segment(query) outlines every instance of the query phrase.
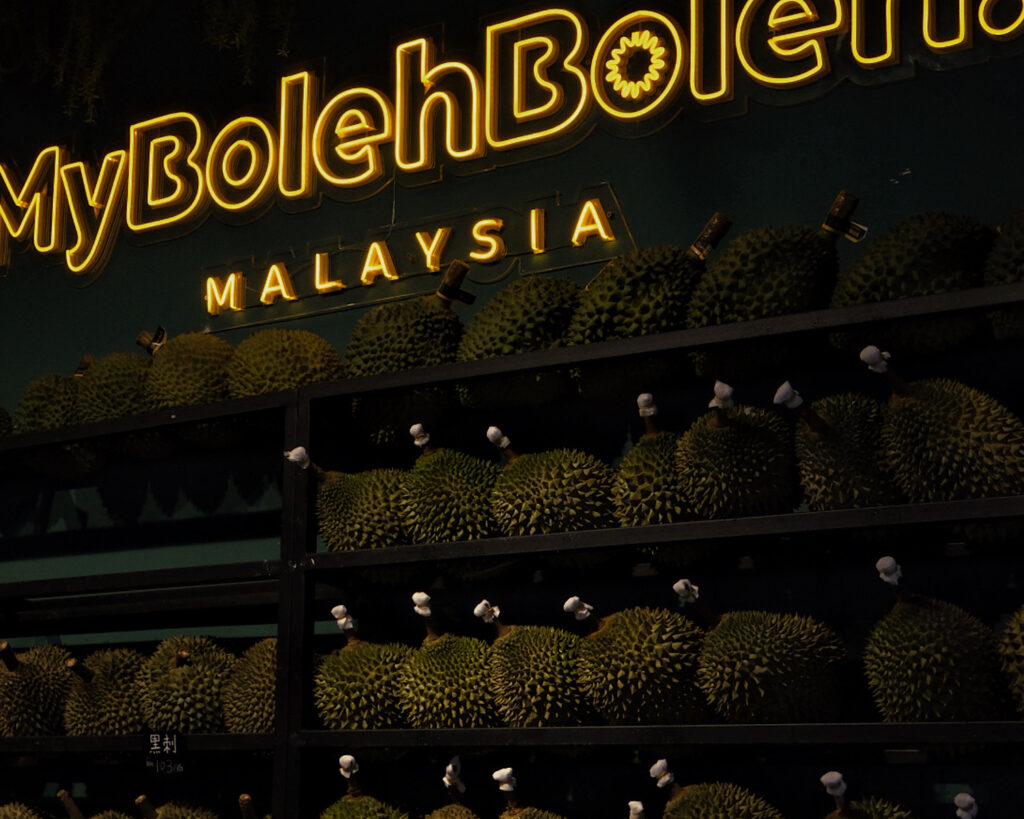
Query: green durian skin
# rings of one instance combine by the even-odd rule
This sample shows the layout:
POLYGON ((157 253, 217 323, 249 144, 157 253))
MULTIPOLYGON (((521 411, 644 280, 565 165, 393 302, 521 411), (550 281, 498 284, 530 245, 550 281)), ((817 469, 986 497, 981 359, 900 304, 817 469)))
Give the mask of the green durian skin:
POLYGON ((464 806, 456 804, 451 804, 434 811, 427 815, 424 819, 481 819, 478 815, 464 806))
POLYGON ((686 786, 666 804, 662 819, 783 819, 783 815, 762 798, 735 784, 724 782, 714 782, 686 786))
POLYGON ((496 479, 491 498, 491 507, 500 531, 507 536, 531 535, 604 528, 614 525, 611 491, 614 474, 610 467, 590 454, 574 449, 560 449, 545 452, 524 454, 503 468, 496 479))
MULTIPOLYGON (((1012 213, 1002 225, 998 235, 986 260, 983 275, 984 286, 995 286, 1017 283, 1024 279, 1024 207, 1020 207, 1012 213)), ((1024 337, 1024 311, 1019 306, 1007 309, 995 311, 988 315, 996 339, 1018 339, 1024 337)))
POLYGON ((58 429, 78 422, 78 379, 72 376, 57 374, 39 376, 29 383, 21 394, 13 416, 13 428, 15 433, 23 433, 58 429))
POLYGON ((867 681, 879 713, 886 722, 941 721, 974 721, 998 719, 1002 710, 1002 689, 996 640, 992 632, 978 619, 956 606, 944 601, 914 595, 901 598, 891 611, 877 623, 868 637, 864 652, 864 664, 867 681))
POLYGON ((1019 418, 989 396, 962 383, 946 379, 931 379, 909 383, 907 395, 894 394, 885 409, 881 437, 885 461, 895 483, 911 502, 930 502, 1024 494, 1024 427, 1019 418))
POLYGON ((394 643, 378 644, 360 640, 335 651, 322 662, 314 676, 314 698, 317 711, 326 728, 330 730, 361 730, 402 727, 404 723, 399 706, 397 690, 400 669, 414 652, 409 646, 394 643))
POLYGON ((223 692, 236 659, 207 637, 179 635, 164 640, 145 663, 138 675, 143 716, 148 730, 184 733, 214 733, 223 731, 223 692), (186 649, 191 653, 188 663, 176 668, 172 664, 179 649, 186 649))
POLYGON ((75 675, 69 692, 64 711, 64 724, 68 735, 129 735, 143 732, 144 724, 136 688, 135 679, 146 659, 141 653, 131 649, 110 649, 95 652, 86 657, 82 664, 95 675, 87 682, 75 675))
POLYGON ((812 511, 867 507, 900 503, 902 496, 893 483, 885 467, 881 444, 882 409, 878 402, 867 396, 852 393, 827 397, 812 403, 809 408, 832 428, 826 432, 815 431, 804 418, 797 421, 794 437, 794 444, 799 480, 812 511))
POLYGON ((1008 679, 1014 704, 1018 712, 1024 714, 1024 606, 1013 614, 1002 631, 998 645, 1002 671, 1008 679))
POLYGON ((837 710, 839 673, 845 654, 843 644, 833 631, 812 618, 800 615, 755 611, 740 611, 724 614, 718 625, 707 633, 700 655, 697 679, 711 707, 726 721, 736 723, 782 723, 823 721, 832 718, 837 710))
POLYGON ((6 408, 0 406, 0 439, 10 436, 13 432, 13 422, 11 417, 6 408))
POLYGON ((118 811, 104 811, 89 818, 91 819, 133 819, 133 818, 118 811))
POLYGON ((397 692, 400 709, 407 724, 414 729, 471 728, 491 727, 497 723, 494 699, 488 685, 490 648, 484 641, 469 637, 445 634, 435 639, 427 639, 420 648, 413 651, 398 671, 397 692))
POLYGON ((513 626, 492 644, 489 679, 501 721, 511 727, 581 725, 590 714, 589 704, 579 681, 580 638, 566 631, 549 626, 513 626))
POLYGON ((702 630, 682 615, 664 609, 637 607, 612 614, 602 619, 597 630, 581 640, 578 667, 580 685, 597 712, 612 724, 669 724, 701 722, 706 716, 703 695, 696 683, 696 671, 704 635, 702 630))
POLYGON ((401 500, 401 493, 405 472, 395 469, 376 469, 360 473, 328 473, 317 495, 317 516, 320 534, 330 551, 384 548, 408 542, 410 537, 404 521, 401 500))
POLYGON ((223 711, 225 727, 229 733, 242 734, 264 734, 273 732, 275 723, 277 666, 277 638, 266 638, 249 647, 234 664, 223 691, 223 711))
POLYGON ((513 811, 508 809, 500 815, 500 819, 565 819, 561 815, 535 808, 528 807, 513 811))
POLYGON ((356 324, 345 352, 345 368, 351 378, 439 365, 454 362, 463 330, 463 325, 457 313, 439 297, 431 295, 384 304, 373 308, 363 315, 356 324))
POLYGON ((207 404, 228 399, 230 395, 228 371, 235 352, 234 348, 221 337, 208 333, 194 332, 176 336, 168 340, 154 355, 145 387, 146 402, 151 409, 207 404))
POLYGON ((16 655, 19 665, 15 671, 8 671, 6 666, 0 665, 0 737, 56 735, 63 733, 63 717, 65 705, 74 677, 66 664, 72 655, 65 649, 55 645, 39 645, 16 655))
POLYGON ((451 449, 443 448, 420 456, 403 480, 402 503, 405 523, 414 543, 435 543, 486 538, 496 534, 497 528, 491 509, 491 492, 498 474, 498 465, 451 449))
POLYGON ((0 806, 0 819, 43 819, 42 815, 26 805, 19 803, 8 803, 0 806))
POLYGON ((763 515, 790 512, 793 507, 793 468, 789 428, 778 414, 757 408, 736 406, 726 411, 727 426, 717 427, 716 410, 699 418, 679 438, 676 451, 677 465, 686 503, 699 518, 723 518, 751 515, 763 515))
POLYGON ((341 357, 329 342, 312 332, 303 330, 264 329, 253 334, 239 344, 228 364, 229 391, 232 399, 294 389, 310 384, 341 379, 345 374, 341 357))
POLYGON ((643 435, 623 458, 615 475, 612 487, 612 496, 616 518, 621 526, 628 527, 674 523, 683 521, 692 515, 685 501, 676 461, 677 434, 663 431, 643 435))
POLYGON ((346 795, 331 805, 320 814, 320 819, 409 819, 408 815, 396 808, 365 795, 356 797, 346 795))
POLYGON ((156 809, 158 819, 220 819, 219 815, 212 811, 199 807, 177 803, 168 803, 156 809))
POLYGON ((88 368, 78 380, 77 401, 78 423, 89 423, 131 415, 146 411, 145 386, 151 364, 149 356, 132 353, 116 352, 99 359, 88 368))
POLYGON ((849 803, 845 812, 841 814, 838 810, 832 812, 824 819, 916 819, 915 815, 901 806, 883 799, 871 797, 861 800, 854 800, 849 803))

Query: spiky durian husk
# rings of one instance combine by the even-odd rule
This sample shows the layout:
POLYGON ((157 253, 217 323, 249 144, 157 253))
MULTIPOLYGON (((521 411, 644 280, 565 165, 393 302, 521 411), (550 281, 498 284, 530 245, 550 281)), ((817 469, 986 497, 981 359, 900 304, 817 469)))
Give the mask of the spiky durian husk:
POLYGON ((831 426, 831 430, 818 433, 802 420, 797 422, 795 432, 795 452, 800 481, 811 509, 815 511, 861 507, 899 503, 901 496, 884 467, 881 441, 882 409, 874 399, 860 394, 842 394, 821 399, 811 404, 811 409, 831 426))
POLYGON ((782 814, 763 799, 746 789, 732 783, 722 782, 713 782, 686 786, 666 804, 662 819, 782 819, 782 814))
POLYGON ((614 523, 611 489, 613 472, 606 464, 589 454, 576 449, 559 449, 545 452, 524 454, 503 468, 495 481, 491 498, 491 508, 500 530, 506 535, 514 536, 571 531, 608 527, 614 523))
MULTIPOLYGON (((870 243, 862 255, 840 275, 831 299, 832 308, 948 292, 976 286, 981 283, 982 269, 995 235, 991 228, 970 217, 942 212, 929 212, 916 215, 897 224, 870 243)), ((911 355, 952 349, 976 332, 980 321, 972 315, 962 315, 883 322, 834 333, 831 340, 843 350, 857 351, 867 344, 874 344, 902 355, 911 355)))
POLYGON ((408 819, 408 815, 396 808, 365 795, 355 797, 346 795, 323 811, 319 819, 408 819))
MULTIPOLYGON (((986 261, 983 273, 983 285, 992 286, 1016 283, 1024 279, 1024 206, 1015 210, 1002 225, 986 261)), ((1024 337, 1024 311, 1019 307, 996 311, 988 315, 995 337, 1001 339, 1014 339, 1024 337)))
POLYGON ((12 434, 13 434, 13 423, 10 415, 6 408, 0 406, 0 438, 4 438, 12 434))
POLYGON ((71 655, 65 648, 53 645, 40 645, 16 655, 20 666, 13 672, 0 664, 0 736, 24 736, 62 734, 64 706, 75 675, 65 666, 71 655))
POLYGON ((56 374, 39 376, 28 384, 19 399, 13 418, 13 428, 16 433, 22 433, 56 429, 78 422, 77 402, 78 394, 78 381, 75 377, 56 374))
POLYGON ((877 708, 885 721, 962 720, 997 719, 1002 708, 997 647, 994 635, 981 621, 958 607, 946 602, 915 595, 902 598, 888 614, 877 623, 868 638, 864 654, 866 676, 877 708))
POLYGON ((829 718, 835 711, 839 668, 845 656, 843 644, 833 631, 812 618, 798 615, 756 611, 726 613, 717 626, 706 634, 696 677, 710 704, 726 721, 767 723, 818 721, 829 718))
POLYGON ((230 396, 236 398, 293 389, 309 384, 340 379, 345 375, 341 357, 329 342, 312 332, 301 330, 266 329, 255 333, 240 343, 227 365, 230 396))
POLYGON ((245 651, 232 668, 223 692, 224 723, 229 733, 257 734, 273 732, 275 720, 277 663, 277 638, 266 638, 256 643, 245 651))
POLYGON ((829 814, 825 819, 916 819, 914 814, 901 806, 883 799, 871 797, 861 800, 852 800, 842 814, 837 810, 829 814))
POLYGON ((148 356, 131 353, 117 352, 104 357, 92 364, 79 379, 77 395, 78 421, 84 423, 94 422, 141 412, 145 410, 144 389, 151 362, 148 356))
POLYGON ((496 464, 450 449, 438 449, 432 453, 421 455, 404 478, 402 488, 402 505, 404 521, 415 543, 449 542, 489 537, 496 533, 496 524, 492 516, 490 497, 499 470, 496 464))
POLYGON ((145 392, 148 405, 153 409, 211 403, 229 398, 228 366, 235 352, 233 347, 221 337, 208 333, 194 332, 176 336, 168 340, 155 354, 146 383, 145 392))
POLYGON ((1014 704, 1019 712, 1024 713, 1024 606, 1011 616, 1002 632, 998 646, 1002 670, 1007 675, 1014 704))
POLYGON ((64 725, 69 735, 125 735, 142 732, 144 725, 137 694, 135 679, 145 660, 143 655, 131 649, 113 649, 94 652, 85 659, 83 665, 95 675, 88 683, 75 674, 64 710, 64 725))
POLYGON ((154 731, 174 731, 182 733, 209 733, 223 731, 223 692, 236 658, 218 646, 208 637, 179 635, 164 640, 142 667, 138 677, 142 710, 147 727, 154 731), (187 649, 191 655, 187 663, 176 668, 173 663, 179 649, 187 649))
POLYGON ((669 431, 643 435, 624 457, 615 475, 612 492, 616 518, 622 526, 637 526, 680 522, 691 515, 685 501, 676 461, 677 435, 669 431))
POLYGON ((89 818, 91 819, 133 819, 133 818, 118 811, 104 811, 89 818))
POLYGON ((680 614, 661 609, 637 607, 603 617, 598 629, 581 640, 578 668, 580 684, 596 711, 613 724, 665 724, 700 721, 705 714, 703 695, 696 683, 696 672, 701 645, 704 635, 702 630, 680 614))
POLYGON ((719 428, 715 410, 701 417, 679 438, 676 451, 677 465, 686 503, 698 517, 712 518, 779 513, 792 510, 793 471, 789 430, 783 420, 775 413, 751 407, 735 407, 727 411, 728 424, 719 428))
POLYGON ((451 804, 434 811, 427 815, 424 819, 480 819, 477 814, 462 805, 456 804, 451 804))
POLYGON ((374 375, 454 362, 463 330, 462 320, 450 306, 436 295, 417 298, 383 304, 368 311, 357 321, 345 351, 345 367, 351 377, 374 375))
POLYGON ((514 810, 508 809, 503 812, 499 819, 564 819, 561 815, 537 808, 528 807, 526 808, 519 808, 514 810))
POLYGON ((212 811, 199 807, 177 803, 168 803, 156 809, 158 819, 220 819, 219 815, 212 811))
POLYGON ((483 641, 475 638, 445 634, 438 638, 426 640, 422 646, 411 654, 399 670, 397 680, 397 693, 401 711, 407 723, 414 728, 472 728, 493 726, 496 722, 494 698, 488 687, 488 666, 491 648, 483 641))
POLYGON ((489 678, 500 718, 509 726, 517 727, 582 724, 589 711, 587 699, 579 682, 580 637, 560 629, 542 626, 513 626, 492 644, 489 678))
POLYGON ((321 662, 314 679, 314 697, 318 714, 326 727, 332 730, 360 730, 397 727, 402 726, 402 716, 399 708, 397 690, 400 669, 414 652, 410 647, 400 644, 379 644, 359 640, 335 651, 321 662))
POLYGON ((898 488, 913 502, 941 501, 1024 494, 1024 427, 1019 418, 989 396, 961 383, 947 379, 932 379, 910 383, 908 395, 893 395, 885 409, 881 436, 886 464, 898 488))
POLYGON ((409 535, 404 523, 401 494, 405 472, 395 469, 377 469, 359 473, 329 473, 317 496, 317 515, 320 533, 329 551, 383 548, 409 541, 409 535))
POLYGON ((0 819, 43 819, 42 815, 37 812, 28 806, 20 803, 9 803, 0 806, 0 819))

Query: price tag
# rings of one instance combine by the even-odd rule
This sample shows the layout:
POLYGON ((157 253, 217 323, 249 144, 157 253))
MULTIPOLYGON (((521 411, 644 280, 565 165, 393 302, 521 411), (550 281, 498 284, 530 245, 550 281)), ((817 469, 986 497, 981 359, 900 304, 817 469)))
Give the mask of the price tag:
POLYGON ((151 773, 161 776, 184 774, 185 768, 183 760, 184 744, 182 736, 176 733, 149 733, 147 737, 145 764, 146 769, 151 773))

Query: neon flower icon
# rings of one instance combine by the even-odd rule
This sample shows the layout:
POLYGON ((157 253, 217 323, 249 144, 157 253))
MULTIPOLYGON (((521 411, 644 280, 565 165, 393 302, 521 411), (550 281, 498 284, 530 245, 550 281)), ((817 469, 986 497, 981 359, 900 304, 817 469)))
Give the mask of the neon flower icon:
POLYGON ((637 100, 650 94, 655 86, 663 79, 662 69, 666 68, 666 62, 663 58, 666 51, 659 38, 648 29, 635 31, 629 36, 623 35, 619 41, 619 46, 611 51, 611 57, 605 64, 608 71, 605 77, 606 81, 613 84, 613 89, 624 99, 637 100), (634 56, 645 51, 648 56, 647 70, 641 80, 633 80, 629 78, 629 65, 634 56))

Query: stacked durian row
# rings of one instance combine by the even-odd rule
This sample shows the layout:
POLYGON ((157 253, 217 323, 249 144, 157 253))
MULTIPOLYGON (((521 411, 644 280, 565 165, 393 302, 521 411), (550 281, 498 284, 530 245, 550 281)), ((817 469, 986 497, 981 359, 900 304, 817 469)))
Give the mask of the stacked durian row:
POLYGON ((126 735, 149 731, 187 733, 267 733, 273 730, 276 674, 276 638, 260 640, 237 657, 208 637, 180 635, 162 641, 149 658, 130 648, 101 649, 78 661, 63 647, 45 644, 17 653, 5 641, 0 647, 0 736, 68 735, 126 735))
MULTIPOLYGON (((132 815, 145 819, 220 819, 220 815, 213 810, 185 803, 171 801, 155 807, 148 797, 144 794, 135 798, 133 815, 115 809, 107 809, 93 815, 89 819, 134 819, 132 815)), ((9 803, 0 806, 0 819, 48 819, 51 814, 38 812, 27 805, 20 803, 9 803)), ((68 792, 62 789, 57 793, 68 819, 85 819, 85 815, 68 792)), ((242 819, 259 819, 253 805, 252 797, 243 793, 239 798, 239 811, 242 819)))

